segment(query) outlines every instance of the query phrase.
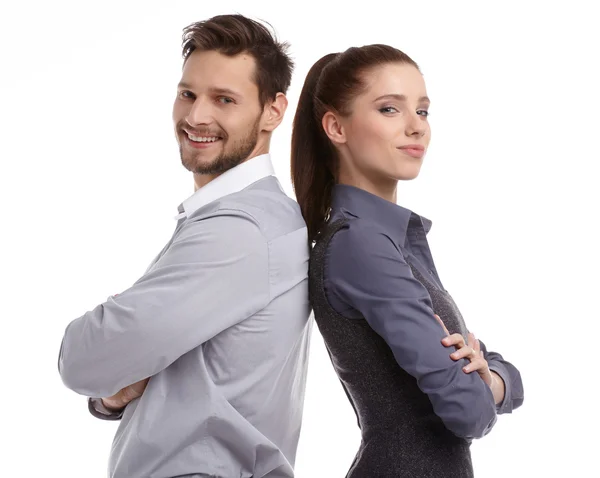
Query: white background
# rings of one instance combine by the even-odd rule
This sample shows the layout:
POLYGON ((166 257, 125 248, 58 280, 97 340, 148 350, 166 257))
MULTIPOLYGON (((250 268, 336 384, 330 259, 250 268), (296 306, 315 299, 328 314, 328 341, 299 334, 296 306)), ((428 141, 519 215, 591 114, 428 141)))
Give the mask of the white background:
MULTIPOLYGON (((192 178, 181 166, 171 124, 171 107, 180 73, 180 34, 186 24, 218 14, 238 12, 272 22, 281 39, 290 41, 297 66, 289 94, 290 108, 271 145, 276 170, 287 193, 293 194, 289 178, 290 129, 298 95, 308 67, 325 53, 370 43, 388 43, 405 51, 421 65, 432 101, 431 121, 434 137, 420 178, 399 188, 399 202, 434 221, 430 241, 442 280, 458 301, 472 331, 521 369, 526 391, 525 405, 510 416, 502 416, 492 434, 471 447, 477 477, 600 477, 596 467, 599 448, 597 344, 600 337, 598 301, 598 107, 598 26, 588 2, 402 2, 328 2, 129 1, 77 2, 3 2, 0 12, 0 125, 2 261, 1 398, 3 444, 0 476, 103 477, 116 424, 91 418, 83 398, 64 388, 56 369, 62 332, 69 322, 136 280, 173 232, 175 207, 192 192, 192 178)), ((343 478, 359 445, 359 434, 353 412, 334 374, 315 326, 303 426, 296 464, 298 478, 343 478)))

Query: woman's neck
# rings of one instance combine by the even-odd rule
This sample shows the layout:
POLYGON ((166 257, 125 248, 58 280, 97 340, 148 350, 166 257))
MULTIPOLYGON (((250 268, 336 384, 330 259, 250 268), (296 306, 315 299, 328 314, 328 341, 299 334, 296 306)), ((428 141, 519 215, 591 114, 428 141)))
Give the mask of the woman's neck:
POLYGON ((395 204, 397 200, 397 187, 398 181, 394 180, 374 181, 364 176, 358 177, 350 177, 340 174, 338 181, 338 183, 353 186, 359 188, 395 204))

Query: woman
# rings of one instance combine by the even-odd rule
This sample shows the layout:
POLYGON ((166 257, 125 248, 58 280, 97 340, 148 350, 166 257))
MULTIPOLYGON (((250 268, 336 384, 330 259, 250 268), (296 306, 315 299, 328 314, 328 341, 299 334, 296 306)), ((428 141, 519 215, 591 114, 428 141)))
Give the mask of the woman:
POLYGON ((310 292, 316 320, 340 380, 356 412, 362 436, 361 445, 347 477, 359 478, 406 477, 473 477, 469 442, 487 434, 495 423, 497 414, 509 413, 523 403, 523 388, 518 370, 496 353, 488 351, 467 329, 458 308, 440 281, 426 238, 431 222, 396 204, 397 181, 414 179, 418 175, 430 138, 428 115, 429 102, 423 78, 416 63, 401 51, 385 45, 370 45, 323 57, 311 69, 305 81, 293 125, 292 148, 292 182, 314 246, 310 266, 310 292))

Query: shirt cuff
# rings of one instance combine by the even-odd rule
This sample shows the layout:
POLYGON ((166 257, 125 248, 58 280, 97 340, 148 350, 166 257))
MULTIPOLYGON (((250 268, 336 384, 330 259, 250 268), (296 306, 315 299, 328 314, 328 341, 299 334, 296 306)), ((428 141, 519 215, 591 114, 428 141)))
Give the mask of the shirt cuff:
POLYGON ((512 401, 511 399, 512 391, 509 373, 505 366, 501 363, 496 361, 492 361, 488 363, 489 369, 497 374, 503 380, 505 389, 504 392, 504 398, 500 403, 496 405, 497 414, 512 413, 512 401))
POLYGON ((95 417, 104 420, 120 420, 123 415, 124 409, 118 410, 119 411, 110 410, 103 405, 101 398, 88 398, 88 409, 91 414, 95 417))

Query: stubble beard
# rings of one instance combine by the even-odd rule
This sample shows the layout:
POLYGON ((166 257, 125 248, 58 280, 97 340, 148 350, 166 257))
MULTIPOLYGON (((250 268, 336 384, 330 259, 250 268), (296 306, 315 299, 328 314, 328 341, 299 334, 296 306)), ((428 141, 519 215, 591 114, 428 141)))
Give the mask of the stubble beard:
POLYGON ((220 155, 209 163, 204 163, 201 158, 202 153, 184 153, 182 145, 180 147, 180 154, 182 165, 189 171, 201 175, 210 175, 221 174, 235 167, 245 161, 254 150, 258 141, 260 116, 259 116, 246 137, 236 141, 228 149, 226 143, 220 155))

